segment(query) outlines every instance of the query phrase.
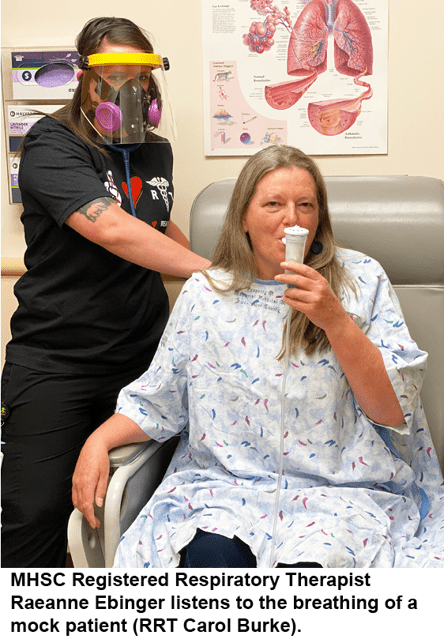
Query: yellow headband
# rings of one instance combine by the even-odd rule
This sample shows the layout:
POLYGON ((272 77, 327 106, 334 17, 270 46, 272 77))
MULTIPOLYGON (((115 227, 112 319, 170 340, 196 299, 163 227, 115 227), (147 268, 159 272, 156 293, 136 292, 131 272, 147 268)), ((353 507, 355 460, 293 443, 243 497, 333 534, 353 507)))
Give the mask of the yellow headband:
POLYGON ((116 64, 127 65, 143 65, 155 68, 162 67, 162 59, 160 55, 149 53, 125 52, 113 52, 111 53, 103 53, 93 54, 88 56, 88 66, 104 66, 116 64))

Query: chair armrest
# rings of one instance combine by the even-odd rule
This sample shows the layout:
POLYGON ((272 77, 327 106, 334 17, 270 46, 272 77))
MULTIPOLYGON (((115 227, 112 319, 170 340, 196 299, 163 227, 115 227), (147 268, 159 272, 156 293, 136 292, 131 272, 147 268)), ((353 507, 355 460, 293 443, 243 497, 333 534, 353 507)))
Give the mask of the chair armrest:
POLYGON ((153 440, 140 444, 132 444, 116 448, 110 451, 110 477, 103 508, 95 507, 95 513, 101 523, 100 528, 92 529, 84 516, 76 508, 71 515, 68 524, 68 535, 71 557, 76 568, 88 568, 112 567, 116 551, 121 537, 131 524, 148 501, 162 479, 179 440, 179 436, 173 438, 161 444, 153 440))
POLYGON ((156 444, 155 440, 148 440, 147 442, 130 444, 117 447, 109 451, 110 470, 111 470, 131 463, 148 448, 156 444))
POLYGON ((105 534, 104 547, 105 567, 112 567, 116 550, 121 537, 134 520, 145 505, 162 479, 179 440, 177 436, 165 442, 161 443, 152 440, 132 451, 128 450, 123 454, 128 453, 128 463, 117 468, 113 474, 110 480, 103 508, 103 518, 105 534))
POLYGON ((92 529, 83 514, 79 510, 75 509, 70 516, 68 523, 68 538, 69 550, 73 564, 75 568, 103 568, 105 564, 102 547, 103 535, 101 529, 92 529))

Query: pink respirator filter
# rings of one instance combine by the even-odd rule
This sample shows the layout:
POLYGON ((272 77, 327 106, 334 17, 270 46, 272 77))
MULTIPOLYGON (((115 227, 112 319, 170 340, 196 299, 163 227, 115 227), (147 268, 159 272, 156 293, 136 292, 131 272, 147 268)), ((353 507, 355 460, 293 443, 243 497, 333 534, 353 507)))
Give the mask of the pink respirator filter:
POLYGON ((158 107, 158 103, 156 98, 151 103, 149 109, 149 116, 148 114, 150 124, 154 125, 157 128, 159 125, 161 117, 161 108, 158 107))
POLYGON ((109 102, 103 102, 97 106, 95 113, 96 119, 99 126, 109 132, 113 132, 119 129, 123 120, 123 116, 119 107, 113 103, 109 102))

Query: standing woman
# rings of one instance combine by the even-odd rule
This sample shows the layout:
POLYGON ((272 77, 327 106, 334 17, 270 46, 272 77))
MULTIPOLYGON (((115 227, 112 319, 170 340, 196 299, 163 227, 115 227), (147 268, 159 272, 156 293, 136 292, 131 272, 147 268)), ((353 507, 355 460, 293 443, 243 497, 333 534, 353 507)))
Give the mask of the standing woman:
POLYGON ((66 528, 71 509, 71 478, 81 446, 92 431, 114 412, 118 391, 146 370, 154 354, 168 317, 168 298, 159 272, 188 278, 192 272, 209 266, 209 262, 190 252, 188 240, 170 219, 173 198, 171 145, 159 132, 168 106, 154 77, 163 64, 144 32, 127 18, 95 18, 86 24, 76 41, 80 62, 79 84, 71 102, 53 115, 37 121, 23 142, 19 179, 23 205, 22 219, 27 247, 25 259, 27 270, 14 289, 19 305, 11 320, 12 338, 7 347, 2 382, 2 400, 7 415, 2 431, 4 456, 2 471, 2 567, 62 567, 66 561, 66 528))

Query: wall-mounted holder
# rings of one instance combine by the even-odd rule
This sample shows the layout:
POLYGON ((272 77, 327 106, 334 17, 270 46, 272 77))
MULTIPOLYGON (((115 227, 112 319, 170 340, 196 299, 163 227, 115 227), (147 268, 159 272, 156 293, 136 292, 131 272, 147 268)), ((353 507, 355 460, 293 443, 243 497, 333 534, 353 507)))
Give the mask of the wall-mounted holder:
POLYGON ((19 158, 17 154, 21 140, 35 122, 43 116, 37 111, 50 114, 58 109, 72 98, 78 84, 77 76, 79 57, 77 51, 70 49, 51 48, 44 50, 2 48, 3 109, 8 179, 9 200, 11 204, 21 204, 21 198, 18 182, 18 174, 19 158))

